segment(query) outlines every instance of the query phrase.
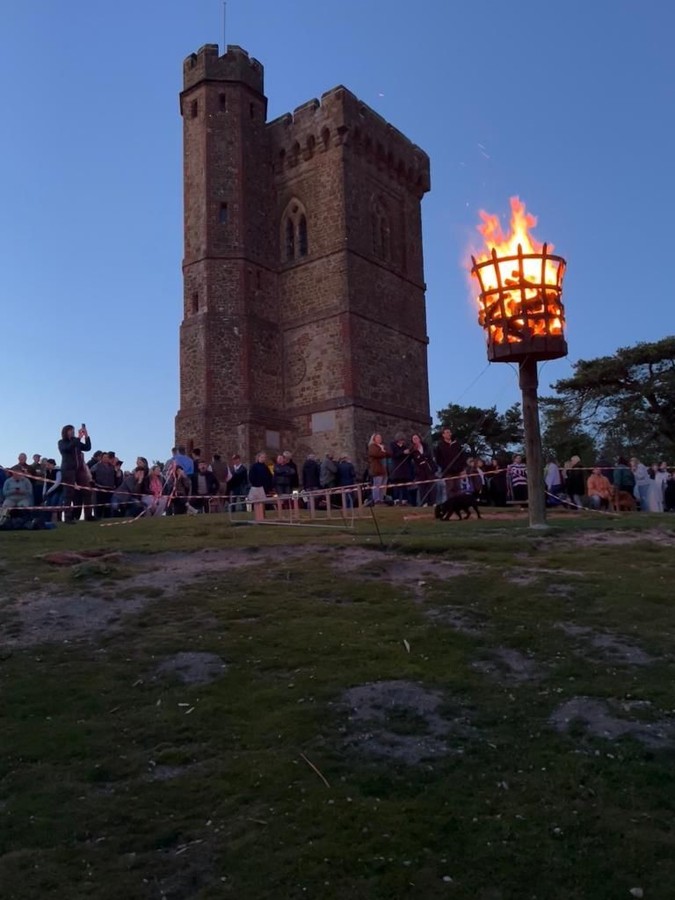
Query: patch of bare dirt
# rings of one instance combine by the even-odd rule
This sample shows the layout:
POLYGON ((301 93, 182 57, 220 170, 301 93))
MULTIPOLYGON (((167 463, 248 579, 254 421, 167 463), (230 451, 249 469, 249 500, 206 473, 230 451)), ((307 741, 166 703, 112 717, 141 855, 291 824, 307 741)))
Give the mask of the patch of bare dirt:
POLYGON ((159 781, 161 782, 174 780, 183 776, 193 774, 200 767, 194 763, 179 765, 170 765, 169 764, 151 764, 149 771, 143 778, 142 781, 154 782, 159 781))
POLYGON ((474 731, 463 714, 451 717, 443 709, 444 698, 441 693, 414 682, 402 680, 394 680, 360 685, 345 691, 342 702, 348 709, 348 734, 346 745, 368 756, 392 759, 412 766, 451 752, 463 752, 462 741, 471 737, 474 731))
POLYGON ((648 747, 654 749, 667 749, 675 746, 675 720, 665 716, 651 721, 629 716, 637 709, 644 710, 649 708, 650 703, 642 701, 626 703, 615 700, 602 700, 584 696, 570 699, 557 708, 549 717, 549 723, 559 732, 566 733, 575 728, 581 727, 584 734, 613 741, 623 737, 631 737, 648 747))
POLYGON ((484 659, 474 661, 471 666, 496 681, 517 684, 536 681, 540 679, 543 673, 539 664, 531 656, 527 656, 519 651, 511 648, 503 647, 498 647, 489 651, 489 656, 484 659))
POLYGON ((522 571, 508 570, 504 572, 505 580, 512 584, 523 587, 529 586, 535 583, 539 576, 539 572, 529 571, 522 571))
POLYGON ((484 635, 487 628, 487 620, 474 611, 463 609, 458 607, 448 606, 449 607, 428 609, 425 614, 432 623, 446 625, 463 634, 472 637, 480 637, 484 635))
MULTIPOLYGON (((581 626, 570 623, 557 623, 556 627, 563 631, 569 637, 578 638, 589 647, 596 651, 602 660, 614 664, 634 666, 647 666, 655 663, 655 658, 650 655, 636 644, 628 639, 610 632, 598 631, 586 626, 581 626)), ((578 653, 589 659, 591 655, 588 651, 577 649, 578 653)))
POLYGON ((441 581, 465 575, 475 570, 475 567, 462 563, 423 557, 410 557, 357 547, 343 548, 337 553, 333 563, 338 570, 358 574, 362 579, 375 580, 382 580, 409 588, 418 599, 422 598, 428 581, 433 579, 441 581))
POLYGON ((589 532, 585 532, 574 535, 567 536, 563 539, 571 543, 585 546, 589 544, 613 546, 621 546, 645 541, 666 546, 675 546, 675 533, 670 529, 662 529, 655 528, 646 530, 625 530, 589 532))
POLYGON ((442 560, 406 557, 355 546, 336 549, 328 554, 325 547, 311 545, 215 549, 127 556, 96 551, 96 554, 62 553, 42 560, 44 564, 70 566, 75 576, 82 576, 82 587, 68 592, 44 589, 28 593, 5 608, 9 621, 0 625, 0 639, 7 647, 23 647, 45 642, 59 642, 87 638, 99 632, 117 629, 125 616, 138 613, 154 598, 160 595, 173 596, 184 586, 193 584, 196 579, 211 577, 237 569, 260 566, 266 568, 321 554, 339 572, 357 573, 363 579, 379 579, 409 587, 418 598, 422 597, 427 578, 448 579, 469 572, 469 566, 442 560), (101 596, 84 582, 110 575, 109 567, 121 561, 125 566, 124 596, 101 596))
POLYGON ((356 573, 361 577, 369 579, 381 579, 412 588, 415 593, 420 593, 428 578, 444 579, 466 574, 470 567, 459 563, 433 559, 402 557, 395 553, 387 553, 357 546, 336 548, 328 555, 324 546, 303 545, 258 548, 210 549, 193 552, 174 552, 135 559, 142 570, 125 581, 125 587, 161 587, 168 591, 173 591, 198 577, 210 576, 234 569, 261 564, 267 566, 286 563, 309 558, 317 553, 323 555, 327 563, 341 572, 356 573))
POLYGON ((126 587, 160 587, 173 592, 200 577, 207 577, 250 566, 284 563, 305 557, 313 552, 312 548, 292 546, 277 546, 279 547, 251 548, 205 549, 200 551, 163 553, 135 559, 140 571, 124 582, 126 587))
POLYGON ((69 591, 44 589, 24 594, 5 607, 9 622, 0 623, 0 639, 5 647, 16 648, 42 643, 65 642, 90 637, 103 631, 112 631, 120 627, 124 617, 139 613, 151 601, 161 595, 171 596, 200 577, 207 577, 240 568, 284 562, 312 553, 314 548, 284 547, 244 549, 209 549, 193 552, 175 552, 130 557, 108 556, 104 552, 95 554, 60 553, 56 562, 54 558, 43 558, 47 564, 69 566, 76 575, 80 569, 87 580, 108 574, 107 569, 100 572, 94 568, 119 561, 138 570, 123 580, 124 596, 115 596, 113 587, 110 596, 104 596, 84 584, 79 588, 73 587, 69 591))
POLYGON ((148 602, 148 597, 141 594, 135 597, 109 599, 94 593, 79 593, 65 594, 43 590, 23 595, 16 600, 11 609, 13 622, 0 626, 0 639, 5 646, 19 648, 42 643, 65 642, 82 638, 106 630, 112 630, 118 626, 122 616, 140 612, 148 602))
POLYGON ((155 677, 171 675, 176 677, 184 684, 190 685, 211 683, 221 677, 226 671, 226 664, 218 655, 207 652, 186 651, 177 653, 161 662, 155 670, 155 677))

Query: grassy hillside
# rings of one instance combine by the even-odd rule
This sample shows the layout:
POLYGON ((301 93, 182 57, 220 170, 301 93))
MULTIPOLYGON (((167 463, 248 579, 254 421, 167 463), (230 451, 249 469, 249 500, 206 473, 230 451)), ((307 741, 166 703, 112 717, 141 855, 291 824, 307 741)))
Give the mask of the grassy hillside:
POLYGON ((675 881, 675 613, 672 589, 675 517, 560 517, 546 533, 531 533, 520 519, 441 523, 393 508, 342 530, 233 526, 225 516, 168 519, 109 527, 85 524, 49 532, 3 534, 0 540, 2 595, 0 609, 0 885, 6 898, 246 898, 458 898, 462 900, 671 898, 675 881))

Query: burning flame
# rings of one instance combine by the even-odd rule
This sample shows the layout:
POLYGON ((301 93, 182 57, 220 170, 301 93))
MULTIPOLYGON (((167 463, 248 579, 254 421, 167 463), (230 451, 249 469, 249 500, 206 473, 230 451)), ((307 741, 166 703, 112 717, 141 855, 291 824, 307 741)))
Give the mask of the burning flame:
POLYGON ((475 278, 479 269, 482 291, 479 298, 479 323, 488 329, 490 340, 496 343, 515 343, 527 338, 563 334, 563 312, 560 300, 564 264, 558 257, 550 258, 548 254, 553 250, 553 246, 540 244, 531 233, 537 222, 536 217, 527 211, 524 203, 516 196, 510 199, 511 215, 509 232, 504 234, 498 217, 480 210, 481 224, 476 227, 484 240, 484 249, 474 257, 475 264, 472 273, 475 278))
MULTIPOLYGON (((504 235, 498 216, 487 213, 481 209, 479 213, 482 223, 476 227, 483 239, 489 251, 481 257, 476 257, 478 262, 489 258, 492 250, 496 250, 498 257, 516 256, 520 245, 524 254, 534 254, 541 253, 543 245, 536 241, 529 231, 537 225, 537 217, 527 212, 525 204, 517 197, 511 197, 510 202, 511 209, 510 230, 508 234, 504 235)), ((552 252, 553 246, 549 244, 548 249, 552 252)))

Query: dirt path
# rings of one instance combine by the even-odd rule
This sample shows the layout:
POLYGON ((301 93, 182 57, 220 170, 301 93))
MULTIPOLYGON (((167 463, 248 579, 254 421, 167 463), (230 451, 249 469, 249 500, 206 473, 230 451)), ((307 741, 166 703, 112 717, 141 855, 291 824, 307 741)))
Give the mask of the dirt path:
MULTIPOLYGON (((192 552, 175 552, 146 555, 119 555, 84 561, 75 554, 61 556, 59 565, 89 567, 94 576, 66 589, 47 588, 31 591, 5 603, 2 609, 3 619, 0 623, 0 640, 6 648, 21 648, 45 642, 55 643, 89 638, 101 632, 119 629, 125 617, 138 613, 149 603, 161 597, 170 597, 196 581, 247 568, 258 568, 268 576, 271 569, 316 556, 340 573, 367 580, 382 580, 407 587, 417 596, 421 596, 427 578, 445 579, 465 574, 471 567, 442 560, 410 557, 357 546, 330 548, 319 545, 219 549, 208 549, 192 552), (96 574, 103 574, 119 565, 132 572, 111 588, 101 589, 96 574)), ((47 567, 51 562, 46 559, 39 564, 47 567)))

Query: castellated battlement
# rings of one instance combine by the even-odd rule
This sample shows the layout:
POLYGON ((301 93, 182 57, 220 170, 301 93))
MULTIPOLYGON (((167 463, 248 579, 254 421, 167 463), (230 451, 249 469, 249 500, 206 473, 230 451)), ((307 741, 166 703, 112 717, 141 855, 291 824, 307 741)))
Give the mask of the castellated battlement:
POLYGON ((347 452, 361 472, 369 436, 377 429, 389 440, 399 431, 426 433, 429 427, 426 318, 421 217, 421 198, 429 188, 429 159, 422 150, 341 84, 274 121, 267 122, 262 66, 239 47, 228 46, 221 56, 217 44, 207 44, 184 61, 182 94, 184 207, 183 314, 180 337, 180 409, 176 421, 176 443, 201 447, 204 455, 239 452, 247 464, 262 448, 275 455, 287 446, 300 463, 308 453, 347 452))
POLYGON ((322 95, 321 100, 313 99, 271 122, 267 126, 271 141, 275 171, 280 172, 308 161, 316 154, 338 147, 344 147, 347 152, 352 152, 407 187, 420 196, 430 189, 430 166, 427 154, 345 87, 340 85, 322 95))
POLYGON ((183 65, 183 90, 186 91, 201 81, 206 80, 244 83, 257 92, 264 93, 264 70, 262 64, 237 45, 228 45, 225 54, 220 57, 218 44, 206 44, 185 59, 183 65))

